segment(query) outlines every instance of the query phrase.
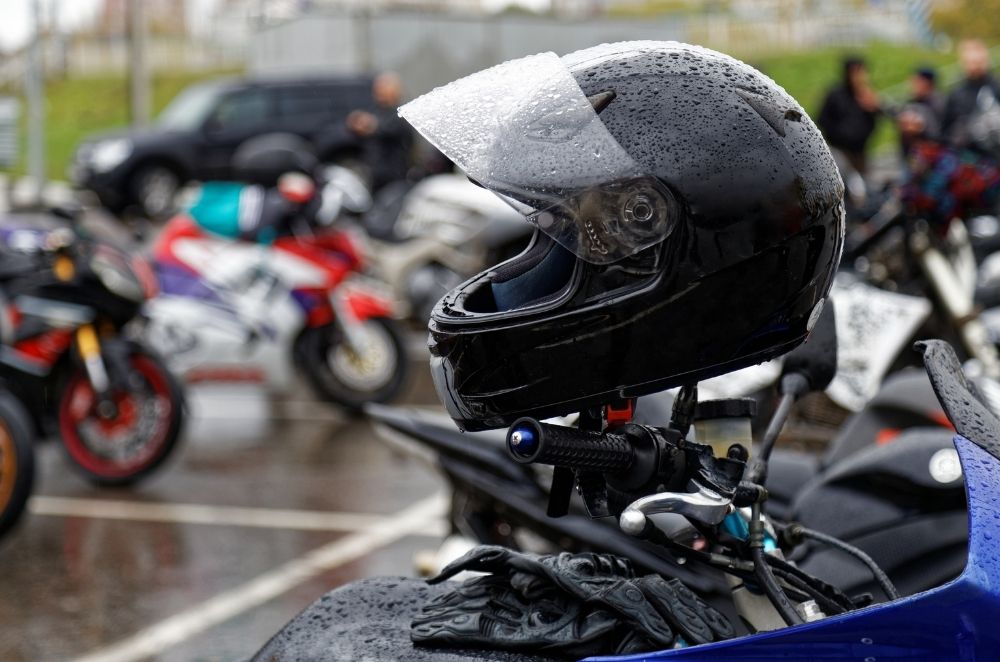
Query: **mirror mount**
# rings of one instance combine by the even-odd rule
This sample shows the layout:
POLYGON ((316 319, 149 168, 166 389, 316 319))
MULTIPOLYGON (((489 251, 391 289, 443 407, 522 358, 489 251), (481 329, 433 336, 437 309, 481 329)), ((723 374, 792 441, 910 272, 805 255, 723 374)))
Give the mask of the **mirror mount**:
POLYGON ((832 299, 827 299, 807 340, 785 357, 779 386, 781 393, 791 395, 797 398, 809 392, 825 390, 836 374, 838 356, 835 313, 832 299))

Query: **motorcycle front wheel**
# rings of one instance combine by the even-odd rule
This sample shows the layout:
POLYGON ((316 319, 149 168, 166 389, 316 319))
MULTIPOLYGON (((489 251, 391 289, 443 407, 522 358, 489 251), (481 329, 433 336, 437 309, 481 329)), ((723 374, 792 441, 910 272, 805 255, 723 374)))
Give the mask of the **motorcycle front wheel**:
POLYGON ((320 397, 340 405, 353 412, 359 412, 368 402, 385 403, 397 396, 405 383, 408 366, 401 329, 395 321, 387 318, 376 317, 363 321, 363 334, 365 346, 360 353, 349 347, 338 330, 332 326, 307 328, 298 339, 297 348, 299 363, 311 384, 320 397))
POLYGON ((32 427, 28 415, 20 401, 8 392, 0 392, 0 538, 15 525, 24 511, 34 480, 34 453, 32 427))
POLYGON ((63 444, 72 461, 84 475, 94 483, 109 486, 122 486, 132 484, 156 470, 176 447, 180 435, 183 412, 183 401, 181 387, 160 359, 139 350, 129 355, 129 374, 124 384, 113 387, 109 399, 101 404, 83 369, 71 373, 62 393, 59 404, 59 426, 63 444), (105 412, 108 401, 113 405, 105 412))

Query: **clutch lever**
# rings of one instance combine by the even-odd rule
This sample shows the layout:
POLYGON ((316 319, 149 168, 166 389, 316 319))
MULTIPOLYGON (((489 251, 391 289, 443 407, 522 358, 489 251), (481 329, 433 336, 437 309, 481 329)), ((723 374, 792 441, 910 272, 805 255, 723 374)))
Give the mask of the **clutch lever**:
POLYGON ((721 523, 735 508, 732 497, 723 495, 707 486, 692 480, 690 485, 695 490, 690 492, 663 492, 640 498, 629 505, 622 513, 619 519, 619 527, 626 533, 633 536, 641 536, 647 529, 649 516, 657 514, 677 514, 702 523, 715 526, 721 523))

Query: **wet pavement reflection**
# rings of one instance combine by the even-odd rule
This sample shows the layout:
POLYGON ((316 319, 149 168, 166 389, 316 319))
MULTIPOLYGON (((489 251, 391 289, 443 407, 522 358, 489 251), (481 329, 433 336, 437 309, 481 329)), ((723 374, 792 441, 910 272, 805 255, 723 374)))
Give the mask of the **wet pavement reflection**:
MULTIPOLYGON (((190 416, 181 453, 160 473, 133 489, 94 488, 75 473, 56 442, 39 446, 39 472, 33 504, 19 527, 0 543, 0 566, 6 570, 0 593, 0 660, 63 660, 93 653, 95 659, 229 660, 246 658, 301 609, 335 586, 372 574, 414 574, 413 556, 418 550, 436 547, 443 530, 438 515, 413 523, 398 514, 430 502, 444 488, 434 472, 377 441, 367 420, 342 415, 335 407, 316 402, 305 387, 275 403, 253 387, 200 386, 189 389, 190 416), (263 577, 269 580, 286 568, 298 568, 318 548, 327 554, 325 561, 266 594, 254 594, 263 577), (187 632, 177 617, 189 614, 195 622, 220 595, 233 598, 217 624, 187 632), (167 646, 141 635, 172 633, 167 646)), ((435 403, 423 359, 412 366, 417 374, 403 402, 424 405, 435 403)))

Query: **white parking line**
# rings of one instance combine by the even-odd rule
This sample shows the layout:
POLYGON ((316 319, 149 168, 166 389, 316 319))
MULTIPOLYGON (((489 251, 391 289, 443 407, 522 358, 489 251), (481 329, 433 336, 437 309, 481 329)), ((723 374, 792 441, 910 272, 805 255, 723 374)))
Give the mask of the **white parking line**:
POLYGON ((384 521, 385 516, 356 513, 205 505, 199 504, 156 503, 45 496, 34 496, 29 502, 28 511, 35 515, 196 524, 224 525, 265 528, 328 531, 356 531, 384 521))
POLYGON ((342 423, 351 419, 346 413, 334 407, 329 402, 306 400, 277 400, 271 401, 259 396, 244 396, 196 395, 189 397, 189 404, 193 417, 197 419, 214 420, 257 420, 272 422, 286 420, 297 421, 342 423), (247 407, 251 405, 252 409, 248 412, 247 407))
POLYGON ((375 523, 368 528, 316 549, 263 574, 241 586, 222 593, 192 608, 179 613, 151 626, 120 642, 78 658, 78 662, 131 662, 152 656, 197 634, 271 600, 313 577, 326 571, 364 556, 376 549, 423 530, 444 514, 446 507, 446 500, 443 495, 436 495, 418 502, 404 511, 375 523))

